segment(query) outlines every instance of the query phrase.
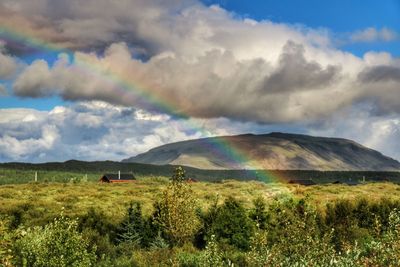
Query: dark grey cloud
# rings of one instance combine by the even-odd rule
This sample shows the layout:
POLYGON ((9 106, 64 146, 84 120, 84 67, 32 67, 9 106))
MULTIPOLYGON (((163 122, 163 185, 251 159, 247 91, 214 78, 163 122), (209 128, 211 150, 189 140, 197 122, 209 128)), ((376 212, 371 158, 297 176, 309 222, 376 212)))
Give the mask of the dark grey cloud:
POLYGON ((16 95, 36 97, 57 94, 68 100, 100 100, 119 105, 138 107, 151 110, 166 106, 164 112, 204 118, 225 117, 240 120, 249 120, 267 123, 272 122, 280 122, 299 121, 305 118, 312 119, 327 115, 352 101, 348 94, 342 94, 347 88, 341 84, 340 68, 329 65, 325 67, 311 60, 306 59, 304 46, 289 42, 282 48, 280 60, 275 64, 260 58, 240 60, 230 51, 211 50, 193 60, 173 54, 157 55, 144 62, 134 58, 126 44, 112 44, 102 56, 76 52, 75 57, 76 64, 69 63, 62 55, 53 67, 42 61, 35 61, 21 73, 14 83, 14 91, 16 95), (79 64, 79 60, 100 69, 112 69, 112 79, 107 78, 107 71, 93 74, 92 70, 82 69, 79 64), (142 93, 148 94, 155 99, 144 97, 142 93))
MULTIPOLYGON (((3 45, 0 41, 0 79, 7 79, 12 78, 13 74, 14 76, 16 72, 18 67, 18 64, 16 59, 4 53, 3 47, 4 43, 3 45)), ((0 40, 1 42, 1 38, 0 40)))
POLYGON ((378 66, 368 67, 359 74, 359 78, 361 82, 366 83, 385 82, 389 81, 400 82, 400 67, 396 66, 384 65, 380 65, 378 66))
POLYGON ((334 81, 335 77, 337 77, 340 71, 340 67, 329 65, 325 68, 324 68, 318 63, 314 61, 307 61, 304 54, 305 50, 303 46, 290 41, 284 46, 277 69, 271 74, 267 76, 264 82, 263 87, 266 93, 287 93, 287 91, 304 90, 311 90, 327 86, 334 81))

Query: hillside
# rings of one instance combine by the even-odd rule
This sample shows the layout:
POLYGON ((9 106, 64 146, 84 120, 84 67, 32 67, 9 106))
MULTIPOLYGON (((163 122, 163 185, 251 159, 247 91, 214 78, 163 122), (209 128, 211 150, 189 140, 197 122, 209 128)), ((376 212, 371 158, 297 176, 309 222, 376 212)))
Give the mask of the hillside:
POLYGON ((368 148, 350 140, 338 138, 316 137, 296 134, 278 133, 258 135, 249 134, 233 136, 214 137, 173 143, 154 148, 145 153, 123 160, 123 162, 131 162, 164 165, 168 164, 188 166, 201 169, 225 170, 230 169, 250 169, 289 170, 331 170, 376 171, 395 171, 400 170, 400 163, 395 160, 384 155, 377 151, 368 148))

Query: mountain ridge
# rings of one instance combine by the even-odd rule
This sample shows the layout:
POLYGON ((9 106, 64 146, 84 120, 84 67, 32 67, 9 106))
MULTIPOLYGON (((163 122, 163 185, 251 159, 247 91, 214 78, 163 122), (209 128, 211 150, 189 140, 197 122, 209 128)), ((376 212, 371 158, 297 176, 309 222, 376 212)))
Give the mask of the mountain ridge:
POLYGON ((220 136, 189 140, 172 143, 153 148, 146 152, 124 160, 121 162, 131 162, 161 165, 169 164, 186 166, 203 169, 225 170, 230 169, 265 169, 288 170, 332 170, 395 171, 400 170, 400 162, 377 151, 362 145, 352 140, 334 137, 322 137, 299 134, 294 134, 278 132, 272 132, 267 134, 245 134, 229 136, 220 136))

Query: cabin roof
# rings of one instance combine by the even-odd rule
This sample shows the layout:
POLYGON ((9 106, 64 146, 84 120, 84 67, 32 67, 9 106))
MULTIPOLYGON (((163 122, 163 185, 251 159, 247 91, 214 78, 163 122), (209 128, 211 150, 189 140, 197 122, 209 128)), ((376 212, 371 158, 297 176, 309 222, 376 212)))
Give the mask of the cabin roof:
POLYGON ((307 186, 312 185, 316 185, 316 184, 313 180, 309 179, 293 179, 288 182, 291 184, 298 184, 307 186))
POLYGON ((337 180, 332 183, 334 184, 340 184, 353 185, 357 185, 361 183, 358 181, 352 181, 346 180, 348 181, 344 180, 344 181, 337 180))
POLYGON ((349 185, 357 185, 361 183, 358 181, 345 181, 342 183, 349 185))
POLYGON ((135 178, 133 174, 121 173, 120 175, 120 179, 119 179, 119 175, 118 173, 114 174, 108 173, 109 174, 105 174, 100 178, 105 178, 109 180, 131 180, 135 180, 135 178))

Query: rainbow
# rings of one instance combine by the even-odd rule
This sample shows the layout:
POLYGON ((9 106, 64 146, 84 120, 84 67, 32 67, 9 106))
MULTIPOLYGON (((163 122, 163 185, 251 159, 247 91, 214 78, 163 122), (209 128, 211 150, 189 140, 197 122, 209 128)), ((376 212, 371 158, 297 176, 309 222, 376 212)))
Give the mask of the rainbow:
POLYGON ((33 36, 32 34, 28 33, 23 34, 23 33, 11 29, 0 25, 0 39, 19 47, 24 47, 29 48, 32 50, 46 51, 63 52, 67 52, 68 50, 67 48, 57 44, 50 43, 33 36))
MULTIPOLYGON (((100 76, 107 81, 116 85, 117 90, 121 93, 130 97, 140 99, 143 103, 147 104, 150 109, 154 109, 158 111, 182 117, 188 117, 177 109, 167 95, 162 95, 160 88, 153 88, 157 86, 136 77, 125 77, 109 68, 106 69, 101 65, 91 61, 86 56, 74 56, 75 64, 79 69, 92 75, 100 76)), ((206 147, 223 158, 231 160, 236 165, 253 173, 254 177, 256 177, 260 180, 266 182, 277 182, 288 181, 282 175, 272 171, 264 170, 263 166, 257 161, 252 161, 250 156, 230 141, 229 137, 223 137, 214 139, 204 138, 206 147), (248 162, 252 162, 250 166, 246 165, 248 162)), ((47 51, 71 54, 74 52, 65 47, 39 39, 30 34, 23 33, 0 26, 0 40, 4 39, 8 42, 20 44, 25 47, 29 47, 35 50, 46 52, 47 51)), ((199 132, 203 136, 208 136, 206 129, 201 125, 192 120, 185 120, 189 128, 199 132)))

